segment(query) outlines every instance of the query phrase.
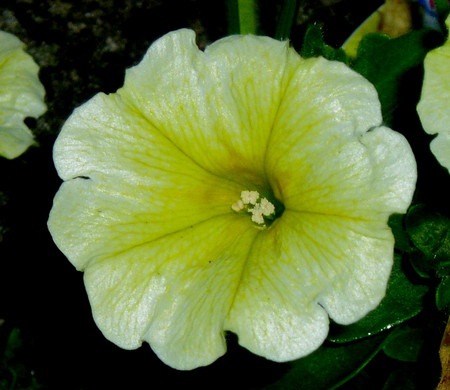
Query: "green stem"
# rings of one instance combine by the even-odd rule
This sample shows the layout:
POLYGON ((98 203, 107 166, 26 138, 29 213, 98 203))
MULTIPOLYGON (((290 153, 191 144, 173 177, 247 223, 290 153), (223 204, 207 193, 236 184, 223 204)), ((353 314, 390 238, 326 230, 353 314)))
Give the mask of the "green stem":
POLYGON ((257 34, 257 16, 256 5, 255 0, 238 0, 239 14, 240 30, 241 34, 257 34))
POLYGON ((256 1, 254 0, 227 0, 228 26, 228 35, 237 34, 257 34, 258 23, 256 1))
POLYGON ((238 0, 227 0, 226 4, 227 6, 228 29, 228 35, 240 34, 239 13, 238 0))
POLYGON ((282 6, 275 34, 275 39, 286 40, 290 38, 292 27, 297 14, 299 4, 299 0, 284 0, 282 6))

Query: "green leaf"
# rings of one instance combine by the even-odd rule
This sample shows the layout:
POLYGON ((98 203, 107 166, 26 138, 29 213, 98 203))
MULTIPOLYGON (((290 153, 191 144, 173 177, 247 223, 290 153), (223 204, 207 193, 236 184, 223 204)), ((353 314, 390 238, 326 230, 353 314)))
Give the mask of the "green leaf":
POLYGON ((366 365, 380 350, 386 335, 382 334, 363 340, 338 346, 332 344, 325 345, 307 357, 300 359, 289 364, 290 368, 282 378, 273 384, 262 388, 265 390, 329 390, 334 389, 346 382, 360 372, 366 365))
POLYGON ((423 330, 415 328, 407 327, 402 326, 396 329, 388 335, 383 347, 383 351, 390 357, 394 359, 406 362, 415 362, 418 360, 420 352, 424 343, 423 330))
POLYGON ((448 275, 450 259, 450 219, 435 211, 428 206, 420 204, 413 206, 409 209, 405 219, 405 224, 406 230, 414 246, 418 249, 419 253, 413 254, 411 257, 412 264, 420 275, 426 275, 431 276, 435 275, 444 276, 448 275))
POLYGON ((394 235, 395 239, 395 248, 399 250, 404 252, 408 252, 413 249, 412 244, 406 231, 404 224, 404 214, 392 214, 389 219, 388 224, 392 231, 394 235))
POLYGON ((412 266, 418 275, 423 278, 430 278, 435 272, 435 264, 432 264, 428 258, 421 252, 416 250, 410 254, 409 259, 412 266))
POLYGON ((316 57, 321 56, 329 60, 334 60, 342 62, 348 64, 349 60, 344 50, 340 48, 336 49, 326 44, 323 39, 323 35, 321 30, 319 26, 315 25, 310 25, 307 30, 305 34, 304 40, 300 51, 300 55, 304 58, 316 57))
POLYGON ((410 207, 406 217, 406 229, 414 245, 428 257, 432 257, 445 245, 450 246, 449 236, 450 224, 450 220, 427 206, 422 204, 421 204, 410 207))
POLYGON ((402 103, 403 91, 419 96, 421 87, 421 81, 420 74, 415 74, 411 77, 406 77, 412 70, 421 67, 425 56, 429 50, 437 45, 436 39, 431 39, 436 36, 436 32, 428 30, 413 31, 395 39, 379 33, 367 34, 362 40, 358 48, 357 57, 353 65, 354 69, 374 84, 378 92, 382 108, 383 117, 386 124, 390 126, 395 112, 402 103))
POLYGON ((347 326, 335 325, 330 330, 329 339, 334 342, 343 343, 359 339, 381 332, 401 323, 415 316, 421 312, 423 308, 423 299, 429 287, 423 285, 417 285, 411 282, 405 274, 401 265, 401 257, 395 254, 394 264, 388 285, 386 295, 378 307, 356 323, 347 326))
POLYGON ((444 311, 444 310, 449 311, 450 309, 450 277, 445 277, 440 283, 437 288, 436 293, 436 305, 439 310, 444 311))

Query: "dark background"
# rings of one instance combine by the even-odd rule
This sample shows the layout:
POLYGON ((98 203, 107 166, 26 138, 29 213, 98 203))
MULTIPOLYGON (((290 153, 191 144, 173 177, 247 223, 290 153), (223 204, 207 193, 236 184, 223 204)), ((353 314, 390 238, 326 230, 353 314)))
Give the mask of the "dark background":
MULTIPOLYGON (((52 164, 52 145, 64 121, 76 107, 100 91, 113 92, 123 84, 124 70, 140 61, 151 42, 169 31, 184 27, 196 30, 200 48, 228 34, 225 1, 189 0, 160 0, 134 1, 102 0, 62 1, 0 0, 0 29, 13 33, 26 43, 27 50, 41 67, 40 78, 46 90, 47 112, 37 120, 27 120, 40 146, 30 148, 25 154, 12 161, 0 158, 0 351, 5 348, 7 338, 13 328, 19 328, 23 343, 15 358, 23 374, 16 388, 72 390, 189 388, 208 389, 226 387, 233 389, 261 388, 263 384, 273 382, 287 369, 286 365, 273 363, 251 354, 237 345, 233 336, 229 335, 229 352, 212 365, 189 372, 176 371, 166 366, 156 358, 147 344, 134 351, 122 350, 104 338, 93 322, 82 280, 82 274, 76 271, 55 246, 47 230, 46 224, 53 197, 61 183, 52 164)), ((310 0, 302 2, 292 35, 293 46, 300 46, 307 24, 315 23, 323 27, 325 42, 338 48, 352 31, 381 4, 382 0, 310 0)), ((273 35, 281 1, 262 0, 260 8, 261 34, 273 35)), ((347 388, 358 388, 355 382, 347 388)), ((381 388, 375 380, 373 388, 381 388)))

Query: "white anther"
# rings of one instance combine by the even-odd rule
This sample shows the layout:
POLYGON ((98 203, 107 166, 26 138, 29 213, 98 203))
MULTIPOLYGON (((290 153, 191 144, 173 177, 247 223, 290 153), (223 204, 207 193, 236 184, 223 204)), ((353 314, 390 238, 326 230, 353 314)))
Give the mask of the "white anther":
POLYGON ((270 201, 265 198, 263 198, 262 200, 261 198, 260 205, 261 211, 264 216, 269 216, 275 213, 275 207, 270 201))
POLYGON ((242 191, 241 194, 241 198, 244 204, 248 204, 255 205, 260 195, 259 194, 257 191, 242 191))
POLYGON ((263 225, 264 223, 264 218, 261 212, 255 212, 255 211, 253 208, 252 213, 251 220, 256 223, 260 225, 263 225))
POLYGON ((244 204, 242 200, 238 200, 238 201, 234 203, 231 207, 235 212, 239 212, 240 211, 244 208, 244 204))

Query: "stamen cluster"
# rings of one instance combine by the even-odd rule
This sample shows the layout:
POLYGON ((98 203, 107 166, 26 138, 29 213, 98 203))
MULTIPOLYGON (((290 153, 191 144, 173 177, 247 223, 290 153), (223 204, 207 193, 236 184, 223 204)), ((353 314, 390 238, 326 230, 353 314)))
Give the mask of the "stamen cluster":
POLYGON ((261 225, 265 225, 265 221, 264 217, 272 216, 275 212, 275 206, 266 198, 261 198, 259 193, 256 191, 241 191, 241 199, 234 203, 231 207, 234 211, 239 212, 244 210, 252 214, 251 219, 254 223, 261 225))

